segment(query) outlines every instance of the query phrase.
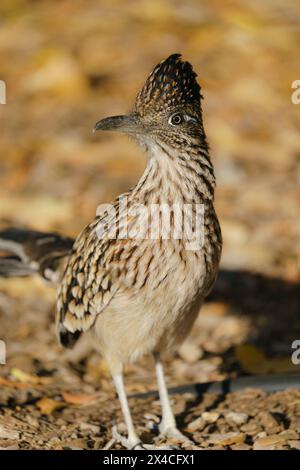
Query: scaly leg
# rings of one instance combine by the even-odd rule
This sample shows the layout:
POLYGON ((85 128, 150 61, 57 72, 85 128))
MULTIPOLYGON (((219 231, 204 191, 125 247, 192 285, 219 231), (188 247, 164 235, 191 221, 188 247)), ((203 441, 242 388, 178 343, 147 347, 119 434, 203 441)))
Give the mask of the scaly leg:
POLYGON ((123 446, 128 449, 141 450, 172 450, 177 448, 174 446, 158 446, 147 444, 142 443, 137 434, 135 430, 129 407, 123 380, 123 373, 112 376, 113 378, 119 399, 127 430, 128 436, 127 438, 119 433, 115 425, 112 431, 113 439, 118 442, 123 446))
POLYGON ((125 422, 127 430, 128 435, 127 439, 117 432, 116 426, 113 429, 113 437, 125 447, 129 449, 143 449, 142 444, 136 433, 132 419, 125 390, 123 378, 123 374, 122 373, 113 376, 114 383, 116 388, 125 422))
POLYGON ((160 435, 169 438, 175 439, 179 441, 179 442, 193 444, 192 442, 178 430, 173 412, 170 404, 168 392, 165 380, 164 373, 159 353, 155 353, 154 355, 159 395, 162 408, 162 418, 161 422, 159 426, 160 435))

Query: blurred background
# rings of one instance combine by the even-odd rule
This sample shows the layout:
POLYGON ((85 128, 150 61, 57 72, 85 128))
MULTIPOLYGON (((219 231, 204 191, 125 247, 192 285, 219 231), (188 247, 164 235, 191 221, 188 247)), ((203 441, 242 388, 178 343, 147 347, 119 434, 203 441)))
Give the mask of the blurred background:
MULTIPOLYGON (((0 0, 0 78, 7 84, 7 104, 0 106, 1 137, 0 142, 0 227, 11 225, 61 232, 74 237, 93 218, 98 204, 109 201, 136 183, 147 161, 135 144, 121 135, 91 133, 96 121, 108 115, 123 113, 130 109, 136 94, 154 65, 172 53, 179 52, 192 63, 202 87, 205 124, 217 177, 216 207, 222 226, 224 245, 221 273, 217 284, 196 325, 191 338, 176 357, 167 363, 170 382, 218 380, 232 374, 293 370, 289 357, 292 340, 300 337, 300 213, 300 105, 291 104, 292 82, 300 78, 299 43, 300 8, 298 0, 201 0, 110 0, 70 1, 0 0)), ((55 339, 53 323, 54 292, 37 280, 0 280, 0 338, 7 340, 9 363, 0 370, 8 378, 14 369, 35 375, 41 370, 51 371, 61 354, 55 339)), ((94 367, 98 360, 91 356, 77 375, 71 369, 69 383, 80 381, 110 389, 106 383, 105 366, 94 367)), ((153 384, 153 377, 139 365, 129 368, 129 387, 136 390, 136 378, 131 379, 132 372, 139 372, 139 383, 153 384)))
POLYGON ((110 200, 136 182, 145 165, 145 159, 135 145, 121 136, 91 134, 94 123, 103 116, 124 112, 129 109, 139 88, 154 65, 172 52, 179 52, 193 64, 203 88, 205 123, 218 178, 217 207, 221 219, 225 241, 223 263, 234 268, 250 268, 283 274, 293 279, 299 275, 299 241, 300 237, 299 200, 300 173, 299 108, 291 102, 291 83, 299 77, 299 28, 300 14, 298 2, 291 0, 230 1, 225 3, 217 0, 202 1, 150 0, 133 1, 107 0, 76 1, 64 0, 57 2, 47 1, 1 0, 0 36, 1 78, 7 85, 7 106, 1 106, 0 177, 0 216, 3 223, 29 225, 41 230, 56 229, 74 236, 94 216, 97 203, 110 200))

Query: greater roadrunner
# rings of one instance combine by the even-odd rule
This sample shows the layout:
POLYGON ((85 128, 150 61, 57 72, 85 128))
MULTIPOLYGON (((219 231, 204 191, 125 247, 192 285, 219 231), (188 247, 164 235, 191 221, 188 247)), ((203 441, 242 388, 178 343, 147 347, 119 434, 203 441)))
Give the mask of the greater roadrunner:
MULTIPOLYGON (((135 187, 116 201, 112 207, 99 214, 79 235, 66 259, 58 290, 57 315, 57 330, 61 343, 67 347, 72 346, 82 333, 90 334, 96 347, 105 358, 110 369, 120 402, 128 434, 127 438, 119 435, 115 428, 112 435, 128 448, 145 448, 137 435, 130 413, 123 381, 123 368, 126 363, 135 361, 146 354, 154 354, 158 386, 162 409, 162 418, 159 428, 161 435, 181 440, 186 439, 177 428, 170 404, 160 357, 161 352, 178 347, 190 330, 202 304, 211 289, 216 278, 222 245, 219 223, 213 206, 215 179, 202 119, 200 87, 196 80, 196 75, 189 63, 182 60, 180 54, 174 54, 156 66, 137 97, 132 111, 129 115, 109 117, 97 122, 95 130, 120 131, 133 137, 148 155, 148 163, 144 173, 135 187), (180 207, 191 206, 192 210, 185 218, 190 228, 195 226, 194 219, 197 205, 204 208, 202 232, 197 235, 203 242, 189 247, 190 239, 183 230, 182 237, 166 236, 165 220, 160 209, 164 205, 174 207, 174 203, 180 207), (154 207, 158 208, 158 230, 155 237, 149 235, 155 219, 150 209, 154 207), (152 215, 140 217, 135 209, 141 206, 152 215), (128 210, 127 216, 122 215, 121 205, 125 198, 128 210), (124 228, 128 229, 139 236, 124 236, 124 228)), ((69 239, 64 239, 54 257, 55 262, 51 264, 51 256, 42 256, 42 266, 33 265, 43 274, 54 272, 72 243, 69 239)), ((169 228, 176 230, 175 215, 171 213, 169 228)))
POLYGON ((59 282, 65 262, 66 257, 69 255, 75 240, 68 237, 62 236, 56 233, 48 233, 18 228, 10 228, 0 231, 0 251, 8 255, 0 257, 0 276, 5 277, 15 277, 30 276, 37 273, 47 280, 55 284, 59 282))

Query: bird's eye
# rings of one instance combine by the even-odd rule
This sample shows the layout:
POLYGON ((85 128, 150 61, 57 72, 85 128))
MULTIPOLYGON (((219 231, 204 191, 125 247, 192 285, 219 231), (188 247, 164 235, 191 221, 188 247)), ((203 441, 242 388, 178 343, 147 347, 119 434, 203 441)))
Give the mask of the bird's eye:
POLYGON ((174 114, 169 118, 169 123, 173 125, 180 125, 184 120, 184 116, 182 114, 178 113, 174 114))

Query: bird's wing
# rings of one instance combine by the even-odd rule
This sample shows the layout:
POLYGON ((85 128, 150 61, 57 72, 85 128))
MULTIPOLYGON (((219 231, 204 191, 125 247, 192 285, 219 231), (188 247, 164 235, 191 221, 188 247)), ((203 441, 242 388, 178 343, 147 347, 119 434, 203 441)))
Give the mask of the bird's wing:
POLYGON ((35 274, 39 274, 46 279, 52 282, 58 282, 66 259, 68 257, 74 242, 71 238, 62 236, 55 233, 47 233, 25 229, 15 228, 10 228, 0 231, 0 251, 14 256, 8 256, 0 257, 0 276, 4 277, 23 276, 29 276, 35 274))
POLYGON ((107 306, 120 287, 119 264, 119 259, 124 250, 127 240, 118 239, 112 232, 113 226, 109 215, 105 213, 97 217, 91 224, 87 226, 76 240, 67 264, 58 293, 57 314, 57 325, 58 333, 61 343, 67 347, 72 345, 81 332, 89 330, 94 323, 97 317, 107 306))

